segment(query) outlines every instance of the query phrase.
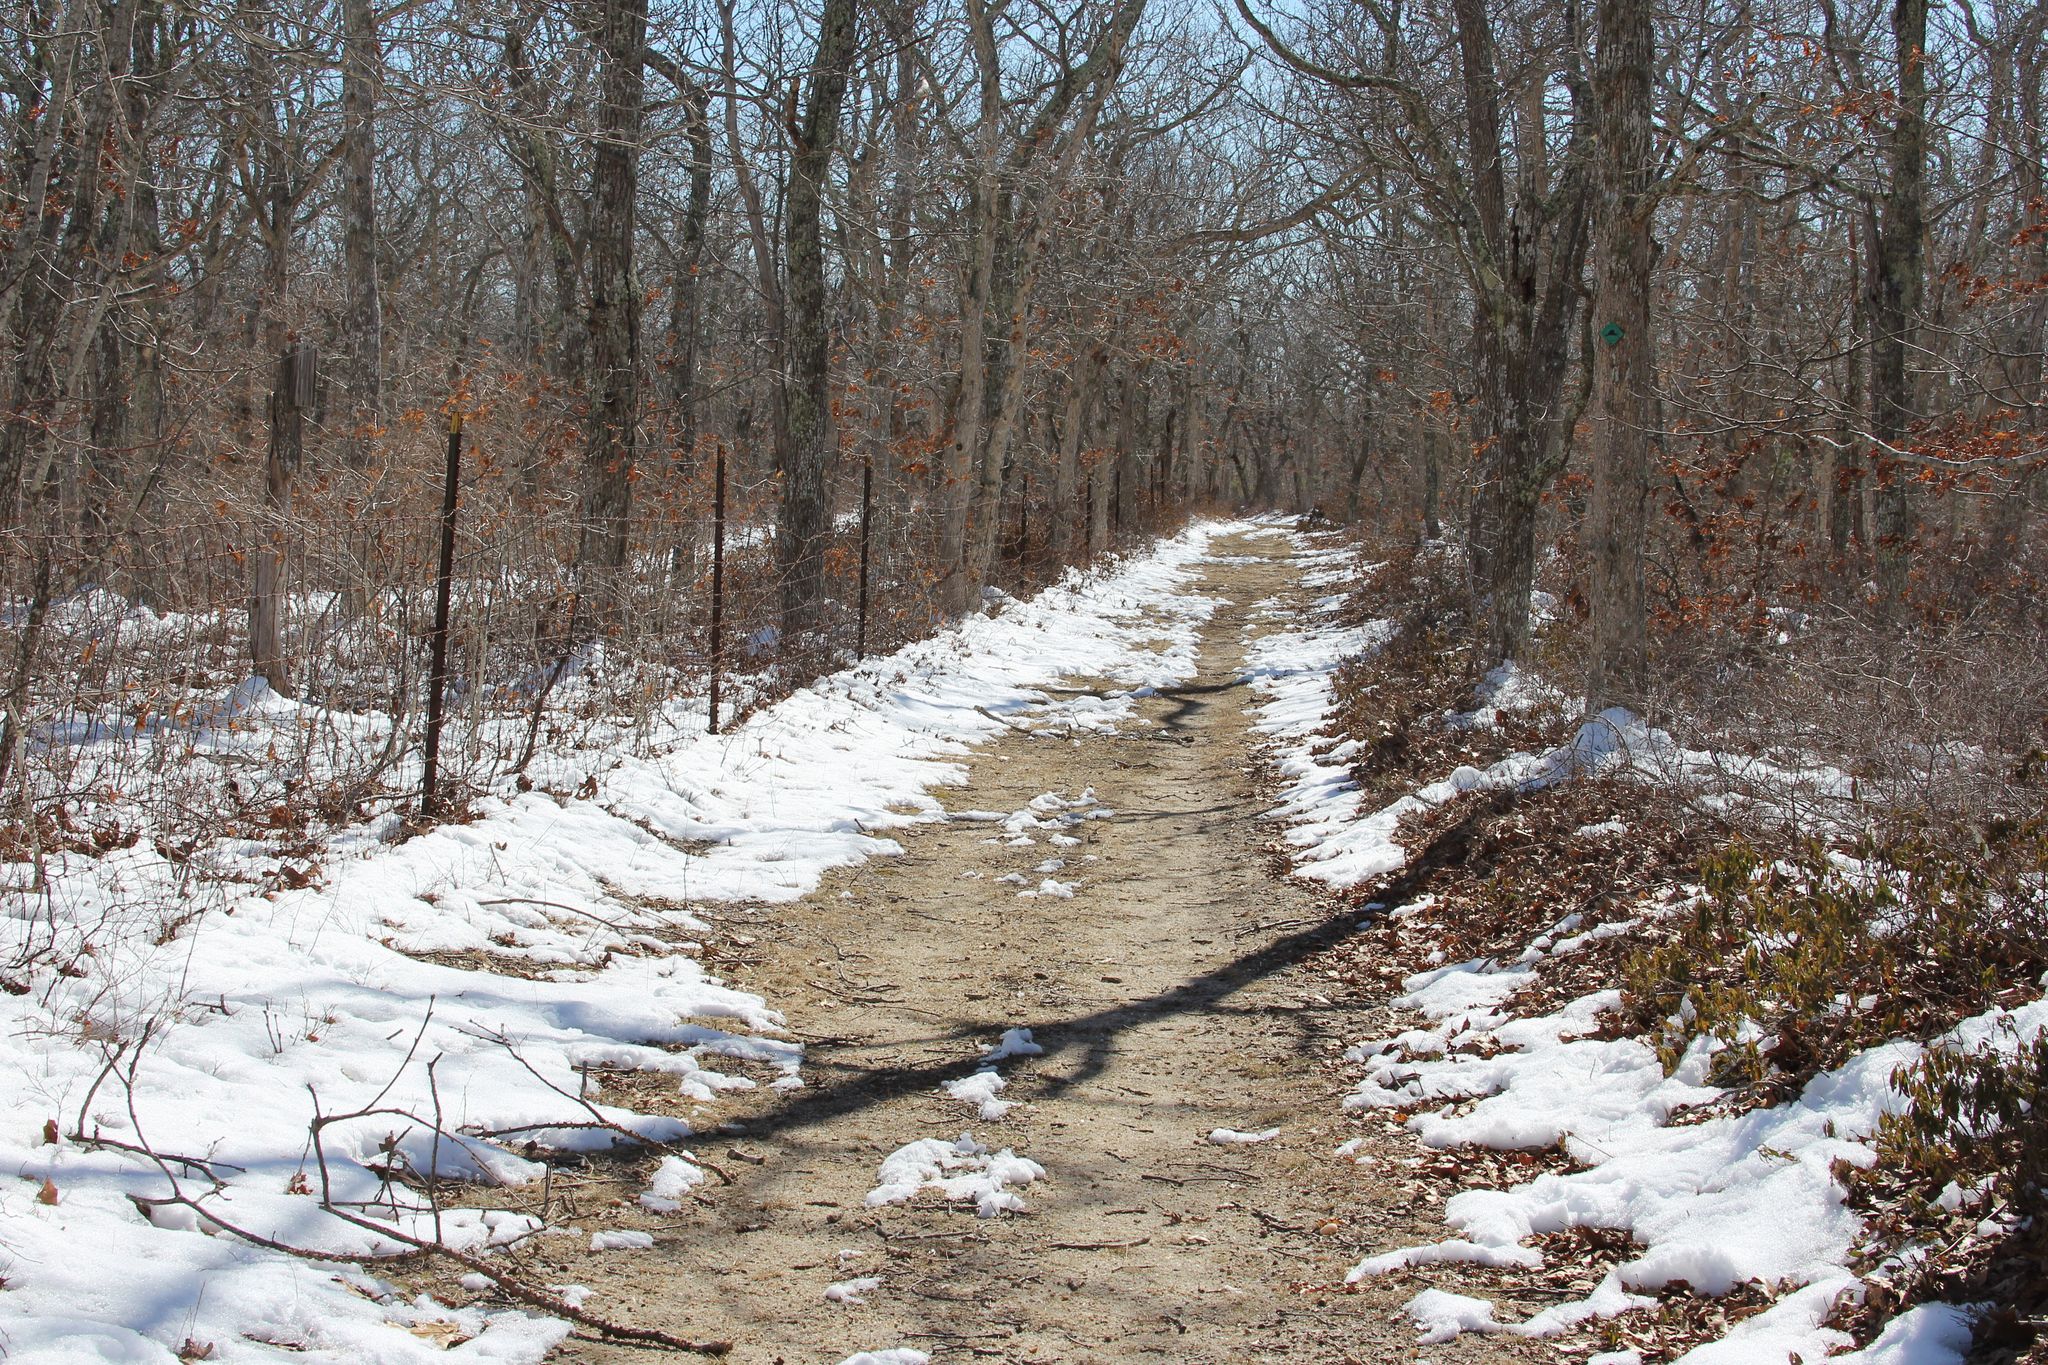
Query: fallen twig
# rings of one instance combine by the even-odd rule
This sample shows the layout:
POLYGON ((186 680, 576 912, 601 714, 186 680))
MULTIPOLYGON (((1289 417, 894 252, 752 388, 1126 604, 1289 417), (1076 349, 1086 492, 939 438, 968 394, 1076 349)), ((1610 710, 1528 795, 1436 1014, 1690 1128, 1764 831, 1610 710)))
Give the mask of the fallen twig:
POLYGON ((1110 1241, 1086 1242, 1058 1242, 1050 1244, 1051 1248, 1057 1250, 1086 1251, 1120 1249, 1127 1249, 1149 1244, 1149 1237, 1141 1237, 1134 1239, 1110 1241))

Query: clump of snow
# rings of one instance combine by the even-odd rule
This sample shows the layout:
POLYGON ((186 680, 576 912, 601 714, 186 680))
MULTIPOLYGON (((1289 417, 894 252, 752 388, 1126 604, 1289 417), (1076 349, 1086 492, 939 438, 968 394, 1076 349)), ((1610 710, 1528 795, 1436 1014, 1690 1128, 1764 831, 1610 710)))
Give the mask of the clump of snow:
MULTIPOLYGON (((1485 988, 1442 989, 1459 975, 1483 977, 1489 964, 1467 964, 1412 980, 1410 1002, 1453 1024, 1352 1050, 1369 1068, 1351 1106, 1417 1109, 1407 1124, 1428 1145, 1536 1149, 1558 1144, 1587 1169, 1543 1175, 1510 1189, 1466 1189, 1446 1202, 1445 1221, 1464 1235, 1457 1240, 1393 1250, 1360 1263, 1350 1279, 1446 1260, 1531 1266, 1542 1263, 1528 1239, 1582 1225, 1625 1230, 1645 1249, 1613 1269, 1592 1295, 1508 1325, 1459 1296, 1419 1296, 1410 1310, 1429 1341, 1467 1330, 1545 1336, 1652 1301, 1642 1295, 1679 1281, 1715 1296, 1751 1282, 1802 1286, 1683 1359, 1695 1365, 1821 1356, 1850 1342, 1826 1322, 1841 1296, 1861 1294, 1861 1282, 1844 1267, 1861 1225, 1834 1176, 1837 1165, 1868 1166, 1877 1122, 1901 1103, 1888 1078, 1920 1048, 1901 1041, 1868 1050, 1812 1080, 1795 1102, 1675 1128, 1666 1125, 1673 1109, 1713 1099, 1719 1092, 1704 1083, 1710 1045, 1699 1042, 1669 1078, 1650 1048, 1634 1039, 1585 1038, 1592 1019, 1618 1002, 1616 991, 1585 996, 1540 1019, 1511 1019, 1488 1008, 1485 988), (1502 1049, 1490 1058, 1446 1050, 1461 1029, 1502 1049)), ((1967 1324, 1957 1310, 1927 1310, 1872 1347, 1868 1360, 1933 1365, 1962 1359, 1949 1343, 1967 1340, 1967 1324)), ((2048 1025, 2048 1002, 1968 1020, 1953 1036, 1966 1045, 1999 1036, 2029 1036, 2048 1025)))
POLYGON ((1953 1305, 1935 1303, 1919 1305, 1891 1320, 1868 1347, 1834 1358, 1834 1365, 1960 1365, 1966 1359, 1973 1340, 1972 1314, 1953 1305))
POLYGON ((1428 1288, 1417 1294, 1403 1306, 1420 1331, 1418 1344, 1429 1345, 1450 1341, 1465 1331, 1500 1332, 1507 1329, 1493 1317, 1493 1307, 1490 1301, 1428 1288))
POLYGON ((1474 710, 1466 712, 1445 714, 1444 723, 1450 729, 1496 729, 1503 715, 1526 712, 1561 700, 1557 692, 1514 664, 1506 663, 1491 670, 1482 678, 1476 690, 1474 710))
POLYGON ((852 1305, 866 1304, 865 1294, 882 1286, 883 1280, 881 1276, 863 1276, 833 1283, 823 1291, 823 1296, 827 1301, 852 1305))
MULTIPOLYGON (((1413 1297, 1404 1307, 1420 1331, 1419 1344, 1438 1344, 1468 1331, 1536 1338, 1555 1337, 1592 1318, 1615 1316, 1636 1308, 1654 1306, 1656 1299, 1624 1292, 1611 1272, 1586 1298, 1555 1305, 1520 1323, 1504 1323, 1496 1318, 1491 1301, 1434 1289, 1425 1290, 1413 1297)), ((1477 1261, 1477 1253, 1434 1258, 1446 1260, 1477 1261)), ((1512 1265, 1520 1263, 1504 1259, 1494 1264, 1512 1265)), ((1354 1283, 1361 1277, 1355 1270, 1349 1280, 1354 1283)))
POLYGON ((643 1231, 618 1230, 595 1233, 591 1238, 590 1249, 594 1252, 621 1250, 640 1250, 649 1249, 655 1244, 652 1234, 643 1231))
POLYGON ((1544 1263, 1541 1253, 1531 1248, 1488 1246, 1460 1239, 1443 1242, 1409 1247, 1366 1258, 1347 1274, 1347 1283, 1357 1283, 1366 1278, 1413 1266, 1445 1262, 1474 1264, 1493 1267, 1512 1266, 1537 1269, 1544 1263))
POLYGON ((1209 1131, 1206 1140, 1212 1144, 1222 1146, 1237 1146, 1257 1144, 1269 1141, 1279 1136, 1281 1129, 1277 1127, 1257 1132, 1246 1132, 1220 1127, 1209 1131))
POLYGON ((909 1348, 890 1348, 885 1350, 860 1352, 845 1359, 839 1365, 930 1365, 930 1356, 920 1351, 909 1348))
POLYGON ((977 1106, 979 1116, 985 1121, 999 1120, 1012 1109, 1017 1107, 1019 1102, 1002 1100, 996 1097, 1007 1087, 1007 1081, 994 1070, 983 1070, 966 1077, 942 1083, 941 1090, 950 1097, 977 1106))
POLYGON ((665 1156, 639 1197, 639 1204, 651 1214, 672 1214, 682 1207, 682 1198, 705 1181, 705 1169, 683 1156, 665 1156))
POLYGON ((1031 1029, 1026 1027, 1007 1028, 998 1043, 984 1054, 982 1061, 992 1062, 1012 1057, 1033 1056, 1043 1055, 1044 1049, 1034 1041, 1031 1029))
POLYGON ((1027 1206, 1011 1187, 1027 1185, 1045 1177, 1045 1168, 1006 1149, 992 1153, 965 1132, 956 1142, 925 1138, 903 1146, 882 1160, 878 1185, 864 1199, 869 1208, 907 1202, 926 1189, 935 1190, 949 1202, 974 1202, 978 1217, 989 1218, 1005 1212, 1023 1212, 1027 1206))

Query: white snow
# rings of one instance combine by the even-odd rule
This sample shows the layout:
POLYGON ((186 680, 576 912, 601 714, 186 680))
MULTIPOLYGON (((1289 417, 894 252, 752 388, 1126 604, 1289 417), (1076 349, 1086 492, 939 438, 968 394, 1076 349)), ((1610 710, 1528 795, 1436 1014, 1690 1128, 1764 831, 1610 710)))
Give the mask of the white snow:
MULTIPOLYGON (((970 746, 1017 725, 1050 733, 1113 728, 1129 719, 1136 690, 1169 686, 1193 673, 1198 626, 1216 604, 1185 591, 1212 538, 1236 528, 1211 522, 1101 574, 1074 574, 1042 594, 824 680, 709 737, 700 698, 669 702, 647 729, 604 718, 577 745, 540 749, 522 791, 508 776, 474 801, 468 818, 407 837, 394 811, 359 825, 321 829, 316 853, 287 860, 260 838, 223 839, 189 854, 148 837, 97 856, 55 852, 39 867, 0 864, 0 961, 34 950, 53 964, 25 995, 0 994, 0 1167, 24 1178, 0 1193, 0 1331, 15 1359, 168 1359, 188 1336, 235 1362, 285 1347, 315 1360, 421 1361, 444 1355, 537 1362, 567 1326, 517 1311, 420 1308, 358 1272, 281 1256, 215 1232, 222 1223, 328 1254, 370 1259, 401 1249, 386 1230, 484 1250, 534 1235, 534 1221, 491 1210, 493 1187, 536 1181, 546 1168, 522 1149, 606 1149, 637 1134, 666 1144, 688 1141, 692 1124, 611 1102, 606 1071, 656 1071, 673 1078, 679 1101, 715 1115, 720 1095, 762 1084, 799 1087, 802 1053, 768 1000, 725 983, 699 960, 707 944, 733 933, 724 906, 756 915, 811 891, 829 869, 900 851, 890 831, 946 817, 935 790, 963 782, 970 746), (458 1322, 469 1340, 448 1353, 402 1329, 423 1314, 458 1322), (378 1210, 368 1229, 325 1215, 312 1194, 325 1176, 336 1200, 378 1210), (435 1173, 452 1205, 434 1211, 390 1173, 435 1173), (177 1152, 210 1165, 164 1165, 72 1134, 177 1152), (1106 694, 1061 697, 1041 689, 1072 675, 1110 680, 1106 694), (172 1180, 207 1213, 166 1204, 144 1219, 128 1198, 172 1195, 172 1180), (307 1138, 322 1117, 324 1172, 307 1138), (59 1202, 36 1202, 46 1179, 59 1202)), ((120 771, 135 744, 179 746, 231 777, 318 725, 373 754, 391 720, 323 712, 251 684, 174 724, 67 730, 82 773, 120 771)), ((1040 1167, 1003 1152, 946 1178, 976 1183, 976 1203, 1009 1208, 1040 1167)), ((1047 794, 1017 827, 1061 836, 1104 812, 1092 795, 1047 794)), ((649 1211, 672 1212, 702 1173, 671 1156, 639 1199, 649 1211)), ((150 832, 153 808, 106 785, 102 811, 150 832)), ((572 692, 602 661, 591 650, 562 685, 572 692)))
POLYGON ((590 1248, 593 1252, 620 1250, 642 1250, 651 1248, 654 1244, 653 1235, 643 1231, 618 1230, 598 1232, 591 1237, 590 1248))
POLYGON ((909 1348, 891 1348, 877 1351, 862 1351, 846 1358, 840 1365, 930 1365, 930 1356, 920 1351, 909 1348))
POLYGON ((1491 1266, 1541 1267, 1543 1259, 1539 1253, 1529 1248, 1487 1246, 1460 1239, 1438 1243, 1409 1247, 1364 1259, 1347 1274, 1347 1283, 1356 1283, 1366 1278, 1413 1266, 1442 1262, 1457 1262, 1491 1266))
POLYGON ((1972 1341, 1971 1315, 1964 1310, 1949 1304, 1932 1303, 1916 1306, 1888 1322, 1875 1341, 1861 1350, 1834 1358, 1836 1365, 1959 1365, 1966 1357, 1972 1341))
POLYGON ((703 1169, 681 1156, 671 1155, 664 1157, 638 1202, 650 1212, 667 1213, 676 1211, 689 1190, 705 1180, 703 1169))
POLYGON ((1034 1041, 1031 1028, 1023 1027, 1007 1028, 998 1043, 984 1053, 983 1061, 991 1062, 1014 1057, 1043 1055, 1043 1048, 1034 1041))
MULTIPOLYGON (((1350 1279, 1442 1263, 1537 1267, 1543 1260, 1529 1239, 1582 1226, 1623 1230, 1644 1247, 1582 1299, 1552 1307, 1524 1322, 1502 1323, 1488 1301, 1428 1288, 1407 1304, 1425 1344, 1473 1331, 1544 1337, 1651 1302, 1643 1294, 1683 1280, 1700 1293, 1721 1294, 1750 1281, 1793 1287, 1767 1309, 1683 1357, 1693 1365, 1815 1360, 1852 1343, 1825 1322, 1838 1298, 1862 1293, 1846 1262, 1861 1225, 1833 1174, 1837 1163, 1867 1167, 1878 1121, 1900 1103, 1888 1076, 1920 1053, 1907 1041, 1874 1048, 1815 1078, 1793 1103, 1670 1128, 1673 1112, 1711 1100, 1708 1045, 1698 1043, 1668 1078, 1651 1047, 1636 1039, 1598 1039, 1601 1015, 1620 1006, 1619 991, 1594 992, 1538 1018, 1515 1017, 1508 1002, 1553 960, 1684 906, 1652 906, 1590 929, 1568 914, 1511 960, 1446 963, 1407 979, 1400 1002, 1429 1024, 1354 1044, 1344 1055, 1364 1070, 1347 1108, 1406 1112, 1406 1128, 1431 1148, 1564 1149, 1584 1170, 1545 1173, 1508 1189, 1466 1189, 1446 1202, 1445 1221, 1459 1236, 1365 1258, 1350 1279)), ((1401 819, 1475 790, 1540 787, 1595 771, 1687 786, 1706 805, 1813 803, 1848 789, 1843 775, 1685 749, 1623 710, 1605 711, 1550 753, 1515 753, 1484 769, 1463 766, 1375 810, 1365 809, 1347 766, 1357 747, 1328 739, 1336 667, 1385 643, 1389 624, 1341 625, 1328 598, 1252 645, 1247 680, 1264 695, 1257 722, 1283 786, 1275 813, 1285 822, 1298 874, 1345 889, 1402 868, 1407 855, 1392 837, 1401 819)), ((1899 1365, 1950 1365, 1969 1344, 1965 1313, 1936 1304, 1901 1315, 1867 1351, 1841 1358, 1899 1365)), ((1548 700, 1527 676, 1508 668, 1489 675, 1472 710, 1443 717, 1451 728, 1481 728, 1548 700)), ((1963 1046, 2034 1036, 2048 1025, 2048 1003, 1969 1019, 1954 1035, 1963 1046)), ((1628 837, 1618 819, 1578 828, 1577 839, 1628 837)), ((1420 913, 1428 899, 1390 912, 1396 919, 1420 913)), ((1350 551, 1318 551, 1325 563, 1349 558, 1350 551)))
POLYGON ((1257 1132, 1245 1132, 1219 1127, 1209 1132, 1206 1140, 1212 1144, 1222 1146, 1236 1146, 1251 1145, 1269 1141, 1279 1136, 1281 1129, 1277 1127, 1257 1132))
POLYGON ((866 1304, 865 1294, 882 1286, 883 1280, 881 1276, 863 1276, 833 1283, 823 1291, 823 1296, 827 1301, 853 1305, 866 1304))
POLYGON ((1011 1187, 1028 1185, 1046 1176, 1045 1168, 1006 1149, 992 1153, 965 1132, 956 1142, 921 1138, 894 1151, 881 1162, 878 1185, 864 1199, 868 1207, 906 1203, 928 1188, 937 1191, 947 1202, 974 1202, 978 1217, 989 1218, 1005 1212, 1023 1212, 1027 1206, 1011 1187))
MULTIPOLYGON (((1353 1278, 1444 1259, 1540 1265, 1528 1239, 1582 1225, 1625 1230, 1645 1249, 1619 1265, 1589 1299, 1556 1307, 1525 1323, 1464 1328, 1546 1336, 1585 1316, 1623 1311, 1647 1292, 1683 1280, 1698 1292, 1719 1295, 1747 1282, 1802 1286, 1684 1359, 1698 1365, 1820 1356, 1850 1341, 1825 1323, 1838 1298, 1861 1294, 1861 1282, 1844 1267, 1861 1224, 1834 1175, 1837 1164, 1868 1166, 1877 1122, 1901 1103, 1888 1078, 1920 1053, 1919 1045, 1902 1041, 1867 1050, 1813 1079, 1793 1102, 1677 1127, 1665 1126, 1675 1105, 1710 1099, 1718 1092, 1702 1084, 1709 1049, 1697 1044, 1670 1079, 1647 1046, 1633 1040, 1598 1041, 1577 1036, 1615 997, 1606 991, 1536 1020, 1460 1013, 1506 1049, 1487 1061, 1456 1053, 1395 1060, 1404 1049, 1354 1048, 1370 1069, 1352 1103, 1418 1109, 1407 1126, 1429 1145, 1541 1149, 1559 1142, 1586 1170, 1544 1174, 1508 1189, 1468 1189, 1446 1201, 1445 1221, 1464 1235, 1458 1241, 1393 1250, 1360 1264, 1353 1278), (1442 1110, 1436 1105, 1470 1095, 1485 1098, 1442 1110)), ((1928 1310, 1873 1347, 1871 1360, 1960 1361, 1948 1343, 1968 1338, 1957 1310, 1928 1310)), ((1949 1039, 1958 1046, 2005 1045, 2048 1028, 2048 1001, 1967 1020, 1949 1039)), ((1438 1300, 1429 1300, 1429 1331, 1449 1330, 1438 1300)), ((1451 970, 1477 975, 1479 964, 1451 970)))
POLYGON ((940 1089, 950 1097, 975 1106, 980 1117, 985 1121, 993 1121, 1001 1118, 1012 1109, 1018 1107, 1019 1102, 1002 1100, 996 1097, 1008 1086, 1006 1080, 993 1070, 981 1070, 969 1076, 943 1083, 940 1089))
POLYGON ((1427 1345, 1450 1341, 1465 1331, 1498 1332, 1507 1330, 1494 1319, 1492 1305, 1489 1301, 1435 1289, 1427 1289, 1417 1294, 1404 1305, 1404 1309, 1415 1322, 1420 1332, 1418 1344, 1427 1345))
MULTIPOLYGON (((1353 1049, 1369 1070, 1350 1104, 1416 1109, 1407 1126, 1427 1145, 1541 1149, 1558 1143, 1587 1170, 1544 1174, 1509 1189, 1468 1189, 1447 1200, 1444 1221, 1464 1235, 1456 1241, 1397 1249, 1360 1263, 1352 1278, 1443 1260, 1541 1265, 1527 1239, 1583 1225, 1623 1230, 1644 1246, 1587 1299, 1553 1308, 1526 1323, 1476 1326, 1430 1298, 1425 1331, 1482 1330, 1546 1336, 1586 1316, 1624 1311, 1646 1292, 1682 1280, 1701 1293, 1722 1294, 1747 1281, 1805 1286, 1684 1359, 1699 1365, 1819 1356, 1848 1343, 1846 1335, 1823 1325, 1838 1296, 1861 1291, 1844 1264, 1861 1226, 1834 1177, 1835 1162, 1866 1167, 1878 1119, 1899 1104, 1888 1077, 1919 1050, 1905 1042, 1876 1047, 1817 1077, 1793 1103, 1674 1128, 1665 1125, 1673 1108, 1718 1094, 1702 1083, 1709 1052, 1697 1045, 1669 1079, 1649 1047, 1634 1040, 1592 1040, 1581 1036, 1593 1018, 1616 1002, 1613 991, 1584 997, 1541 1019, 1511 1019, 1470 1003, 1489 992, 1449 993, 1432 980, 1416 996, 1506 1049, 1489 1059, 1443 1052, 1429 1029, 1402 1036, 1434 1055, 1417 1057, 1395 1042, 1353 1049)), ((2048 1026, 2048 1005, 2036 1004, 2009 1016, 2024 1037, 2048 1026)), ((1967 1044, 1999 1036, 1992 1015, 1957 1030, 1967 1044)), ((1930 1316, 1913 1329, 1935 1342, 1953 1319, 1930 1316)), ((1926 1362, 1961 1359, 1928 1345, 1926 1362)), ((1483 963, 1449 970, 1477 976, 1483 963)))

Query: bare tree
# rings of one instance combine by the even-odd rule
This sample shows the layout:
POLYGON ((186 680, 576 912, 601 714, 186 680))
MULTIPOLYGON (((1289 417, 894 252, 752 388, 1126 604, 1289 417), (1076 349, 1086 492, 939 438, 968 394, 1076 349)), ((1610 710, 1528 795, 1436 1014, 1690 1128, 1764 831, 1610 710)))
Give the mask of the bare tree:
POLYGON ((626 567, 639 430, 641 299, 635 268, 639 162, 644 111, 645 0, 605 0, 597 15, 594 37, 601 64, 599 116, 592 164, 589 263, 590 392, 583 461, 583 488, 577 561, 586 589, 608 610, 617 587, 613 580, 626 567))
POLYGON ((821 222, 824 190, 857 39, 855 0, 826 0, 801 126, 791 129, 795 140, 785 201, 787 286, 783 295, 784 366, 777 376, 776 457, 782 481, 777 547, 782 583, 782 633, 789 646, 803 648, 817 630, 824 597, 823 559, 831 527, 828 477, 837 445, 830 394, 830 321, 826 305, 825 255, 821 222))
POLYGON ((1652 132, 1654 39, 1653 9, 1647 0, 1599 0, 1593 95, 1598 126, 1597 206, 1594 213, 1594 308, 1593 489, 1585 536, 1590 562, 1591 639, 1585 697, 1590 712, 1614 703, 1639 703, 1647 666, 1643 566, 1646 503, 1654 433, 1655 342, 1651 313, 1653 250, 1650 234, 1656 172, 1652 132))
POLYGON ((383 398, 383 321, 376 242, 377 219, 375 186, 376 110, 382 63, 374 0, 341 0, 343 23, 342 66, 342 174, 344 214, 344 248, 348 298, 346 310, 347 352, 344 385, 348 403, 347 453, 351 463, 361 465, 369 453, 364 428, 381 422, 383 398))

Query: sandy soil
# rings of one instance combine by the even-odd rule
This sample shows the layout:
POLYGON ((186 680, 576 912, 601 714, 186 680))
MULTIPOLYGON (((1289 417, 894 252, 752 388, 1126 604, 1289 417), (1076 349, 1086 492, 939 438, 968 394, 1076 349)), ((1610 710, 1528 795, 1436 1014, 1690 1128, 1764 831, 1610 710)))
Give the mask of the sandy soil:
MULTIPOLYGON (((1546 1355, 1529 1344, 1474 1337, 1419 1351, 1399 1308, 1413 1284, 1345 1289, 1343 1274, 1362 1254, 1442 1234, 1398 1183, 1331 1154, 1356 1128, 1340 1111, 1340 1076, 1318 1065, 1353 1035, 1346 1019, 1375 1002, 1325 998, 1304 959, 1356 921, 1281 875, 1241 670, 1245 643, 1303 600, 1284 542, 1272 536, 1227 543, 1197 591, 1219 599, 1192 683, 1142 703, 1141 720, 1108 737, 1015 731, 975 752, 969 786, 942 793, 949 810, 1015 811, 1042 793, 1093 791, 1116 815, 1075 826, 1076 847, 1008 846, 990 824, 953 821, 908 832, 903 853, 839 874, 797 906, 724 911, 728 978, 773 1000, 808 1047, 805 1091, 755 1093, 716 1106, 737 1128, 697 1149, 727 1177, 673 1217, 652 1218, 628 1202, 648 1162, 562 1181, 555 1210, 586 1230, 635 1226, 657 1234, 652 1250, 590 1254, 567 1237, 542 1240, 543 1273, 596 1290, 589 1306, 616 1317, 734 1343, 733 1361, 833 1365, 854 1351, 906 1345, 950 1361, 1463 1361, 1546 1355), (927 1194, 906 1207, 864 1208, 883 1156, 911 1140, 962 1133, 1042 1162, 1050 1176, 1022 1190, 1029 1212, 985 1220, 927 1194), (1012 1027, 1030 1027, 1045 1054, 1002 1063, 1016 1109, 990 1123, 937 1087, 972 1072, 983 1049, 1012 1027), (1021 897, 1011 881, 1057 855, 1079 887, 1073 899, 1021 897), (828 1284, 867 1274, 883 1278, 860 1306, 825 1301, 828 1284), (1205 1140, 1215 1128, 1281 1131, 1260 1145, 1224 1147, 1205 1140)), ((653 1354, 575 1338, 559 1352, 563 1361, 643 1361, 653 1354)))

